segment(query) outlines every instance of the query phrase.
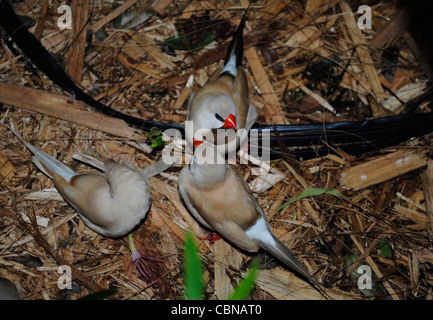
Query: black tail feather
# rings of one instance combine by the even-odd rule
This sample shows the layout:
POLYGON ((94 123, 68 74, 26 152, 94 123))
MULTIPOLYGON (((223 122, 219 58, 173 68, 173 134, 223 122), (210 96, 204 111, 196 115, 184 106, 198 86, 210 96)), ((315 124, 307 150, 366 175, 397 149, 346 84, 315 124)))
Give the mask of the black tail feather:
POLYGON ((242 64, 243 54, 243 31, 245 24, 246 18, 250 9, 251 5, 251 1, 249 5, 246 9, 241 21, 236 30, 233 36, 232 40, 230 44, 224 61, 224 65, 225 65, 229 62, 230 58, 234 55, 236 55, 236 67, 240 66, 242 64))
POLYGON ((301 263, 287 247, 277 238, 273 235, 276 245, 272 245, 264 242, 259 241, 259 246, 264 249, 270 253, 288 267, 304 277, 309 282, 311 286, 315 289, 326 299, 331 299, 329 295, 325 291, 315 280, 308 272, 301 263))

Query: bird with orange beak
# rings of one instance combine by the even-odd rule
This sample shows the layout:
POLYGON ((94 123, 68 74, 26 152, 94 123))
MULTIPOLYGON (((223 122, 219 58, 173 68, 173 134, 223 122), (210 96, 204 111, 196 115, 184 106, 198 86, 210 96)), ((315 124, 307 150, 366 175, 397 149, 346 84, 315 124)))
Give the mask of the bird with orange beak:
POLYGON ((245 182, 232 166, 227 163, 222 155, 216 149, 215 145, 194 139, 194 155, 190 164, 185 165, 179 174, 178 185, 179 191, 189 211, 199 222, 210 230, 214 230, 229 242, 239 248, 249 252, 256 252, 261 248, 270 253, 288 267, 305 277, 315 289, 319 291, 326 299, 328 297, 324 290, 314 279, 291 251, 273 234, 271 227, 265 214, 245 182))
POLYGON ((249 102, 249 95, 248 84, 245 72, 242 67, 243 51, 243 31, 247 14, 249 10, 248 7, 237 29, 229 46, 225 59, 224 64, 217 69, 210 77, 206 83, 190 100, 188 108, 187 119, 193 125, 187 125, 185 131, 187 143, 192 150, 193 148, 193 138, 202 140, 201 136, 196 137, 196 132, 201 129, 207 129, 213 133, 213 141, 217 146, 218 151, 223 154, 236 151, 237 148, 244 143, 248 135, 248 132, 256 120, 257 116, 257 111, 249 102), (230 140, 219 140, 217 136, 220 132, 231 129, 235 131, 237 135, 231 135, 230 140))

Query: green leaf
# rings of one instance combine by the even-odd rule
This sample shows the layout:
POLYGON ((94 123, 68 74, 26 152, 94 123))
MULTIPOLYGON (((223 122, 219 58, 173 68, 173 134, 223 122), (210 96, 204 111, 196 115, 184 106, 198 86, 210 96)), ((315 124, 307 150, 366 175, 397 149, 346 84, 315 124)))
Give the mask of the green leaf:
POLYGON ((251 291, 254 287, 259 268, 259 264, 256 260, 252 265, 245 277, 243 278, 235 289, 232 293, 228 298, 228 300, 243 300, 247 299, 251 291))
POLYGON ((381 254, 384 258, 388 258, 390 255, 390 251, 391 249, 389 244, 388 243, 388 239, 389 238, 385 237, 381 239, 379 243, 379 249, 381 254))
POLYGON ((203 275, 202 267, 197 247, 196 247, 193 236, 190 232, 186 232, 185 236, 184 249, 185 262, 184 263, 184 278, 185 300, 200 300, 203 298, 202 295, 204 285, 203 284, 202 273, 203 275))
POLYGON ((310 188, 305 189, 301 194, 289 201, 280 206, 276 211, 277 212, 284 208, 285 207, 297 201, 307 197, 311 197, 318 196, 324 194, 332 195, 337 197, 339 198, 343 197, 342 193, 336 189, 318 188, 312 187, 308 187, 310 188))
POLYGON ((164 142, 162 136, 160 136, 156 138, 152 141, 151 146, 151 148, 156 148, 164 145, 164 142))
POLYGON ((152 127, 148 133, 146 135, 147 138, 153 138, 161 135, 161 131, 160 129, 156 127, 152 127))
POLYGON ((151 144, 151 148, 155 148, 160 147, 164 145, 164 142, 162 137, 162 133, 160 129, 156 127, 152 127, 148 133, 147 132, 146 137, 151 144))

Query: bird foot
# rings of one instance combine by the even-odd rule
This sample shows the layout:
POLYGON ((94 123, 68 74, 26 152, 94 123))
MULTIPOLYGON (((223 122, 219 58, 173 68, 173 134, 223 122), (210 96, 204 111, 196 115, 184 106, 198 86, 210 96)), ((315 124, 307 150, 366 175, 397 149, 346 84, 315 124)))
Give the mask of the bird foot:
POLYGON ((211 232, 210 232, 208 237, 201 237, 198 239, 203 240, 207 240, 212 244, 217 241, 221 239, 222 239, 221 236, 220 237, 217 233, 211 232))

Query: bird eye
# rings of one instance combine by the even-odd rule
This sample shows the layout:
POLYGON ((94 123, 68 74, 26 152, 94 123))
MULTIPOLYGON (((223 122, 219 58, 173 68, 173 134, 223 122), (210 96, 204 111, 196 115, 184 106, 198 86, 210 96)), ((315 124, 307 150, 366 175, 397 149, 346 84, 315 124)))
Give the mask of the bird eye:
POLYGON ((224 123, 226 121, 217 113, 216 112, 215 116, 218 120, 224 123))

